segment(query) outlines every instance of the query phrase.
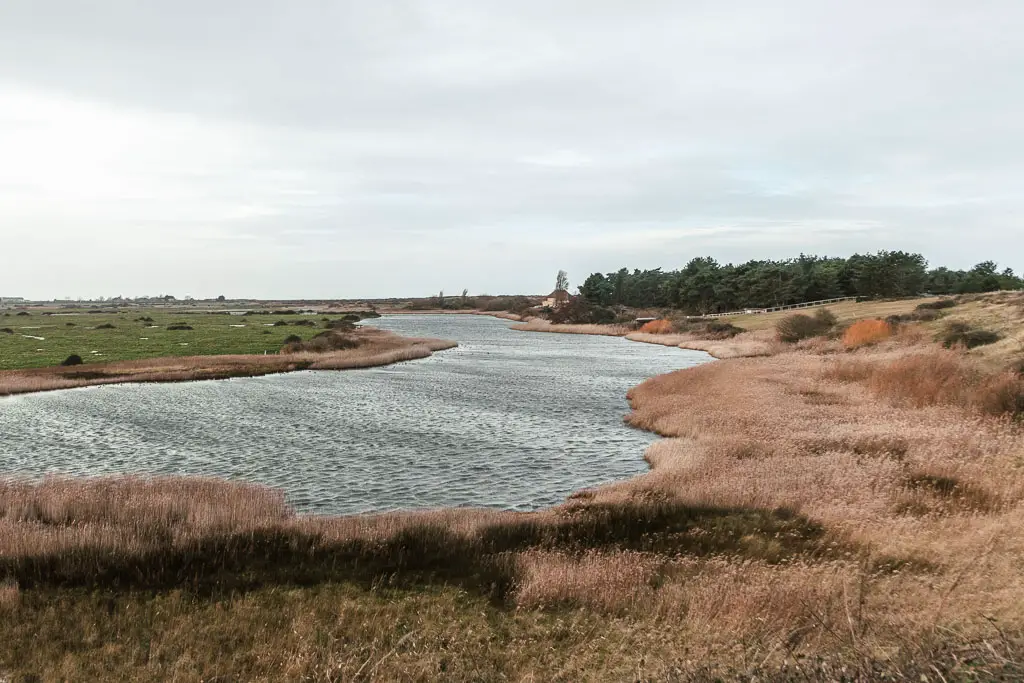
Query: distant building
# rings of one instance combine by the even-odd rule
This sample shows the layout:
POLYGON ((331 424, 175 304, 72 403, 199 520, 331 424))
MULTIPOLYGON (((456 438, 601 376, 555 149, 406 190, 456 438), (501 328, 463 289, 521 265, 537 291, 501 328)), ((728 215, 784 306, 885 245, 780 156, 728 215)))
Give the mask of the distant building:
POLYGON ((22 297, 0 297, 0 305, 5 305, 20 304, 25 303, 26 299, 22 297))
POLYGON ((570 296, 567 290, 556 289, 543 301, 542 306, 549 308, 556 308, 564 304, 569 301, 570 296))

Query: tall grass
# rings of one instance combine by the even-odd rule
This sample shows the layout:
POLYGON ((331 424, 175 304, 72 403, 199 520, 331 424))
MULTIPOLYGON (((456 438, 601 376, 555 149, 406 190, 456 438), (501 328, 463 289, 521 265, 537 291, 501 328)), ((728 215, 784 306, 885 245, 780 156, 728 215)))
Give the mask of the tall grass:
POLYGON ((826 378, 850 382, 863 382, 874 393, 896 403, 919 408, 938 405, 955 406, 990 415, 1024 415, 1024 380, 1011 370, 993 373, 984 369, 971 358, 957 351, 940 349, 914 349, 889 360, 848 359, 835 362, 823 373, 826 378))
POLYGON ((639 332, 645 334, 669 334, 673 332, 673 327, 671 321, 660 319, 647 322, 639 328, 639 332))
POLYGON ((847 348, 856 348, 880 342, 892 336, 892 326, 884 320, 870 319, 853 323, 843 334, 842 341, 847 348))

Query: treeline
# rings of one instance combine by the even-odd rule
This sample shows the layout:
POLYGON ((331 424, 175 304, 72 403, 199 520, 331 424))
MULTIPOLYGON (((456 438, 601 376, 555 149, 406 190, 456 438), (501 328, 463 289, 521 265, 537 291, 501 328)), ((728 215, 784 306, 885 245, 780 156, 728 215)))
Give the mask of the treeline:
POLYGON ((679 271, 622 269, 608 274, 592 273, 579 288, 580 295, 589 303, 598 306, 620 305, 638 308, 669 307, 700 315, 751 308, 764 308, 839 297, 880 298, 904 297, 924 294, 947 295, 1024 288, 1024 281, 1009 268, 999 271, 996 262, 985 261, 966 271, 942 267, 930 269, 923 255, 898 251, 881 251, 874 254, 856 254, 848 258, 837 258, 802 255, 795 259, 751 261, 737 265, 722 265, 710 257, 695 258, 679 271))

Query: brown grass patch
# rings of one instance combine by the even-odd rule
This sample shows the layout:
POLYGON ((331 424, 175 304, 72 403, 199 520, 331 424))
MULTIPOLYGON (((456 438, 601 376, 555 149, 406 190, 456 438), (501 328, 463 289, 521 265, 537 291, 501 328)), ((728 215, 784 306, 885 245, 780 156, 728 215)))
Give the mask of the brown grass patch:
POLYGON ((891 325, 887 321, 874 319, 855 322, 844 332, 842 340, 844 345, 848 348, 856 348, 877 343, 891 337, 893 332, 891 325))
POLYGON ((952 405, 991 415, 1024 415, 1024 380, 1011 370, 991 373, 968 356, 960 352, 933 348, 916 348, 886 360, 861 358, 840 360, 831 364, 823 374, 824 378, 847 382, 863 382, 876 394, 898 404, 904 404, 919 408, 938 405, 952 405))
POLYGON ((20 601, 20 591, 16 582, 11 579, 0 581, 0 612, 14 610, 18 605, 20 601))
POLYGON ((639 328, 639 333, 650 334, 669 334, 673 332, 673 326, 671 322, 667 320, 660 319, 658 320, 654 320, 646 323, 639 328))

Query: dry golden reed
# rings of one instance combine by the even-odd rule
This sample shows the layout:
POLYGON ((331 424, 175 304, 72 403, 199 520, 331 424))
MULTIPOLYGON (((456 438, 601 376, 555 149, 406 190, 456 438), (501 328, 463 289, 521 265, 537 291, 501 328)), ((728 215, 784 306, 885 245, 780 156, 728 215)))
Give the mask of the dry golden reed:
POLYGON ((844 332, 842 342, 848 348, 856 348, 880 342, 892 336, 892 326, 884 320, 873 319, 855 322, 844 332))
POLYGON ((673 332, 673 327, 672 322, 662 319, 647 322, 639 328, 639 333, 652 334, 669 334, 673 332))

